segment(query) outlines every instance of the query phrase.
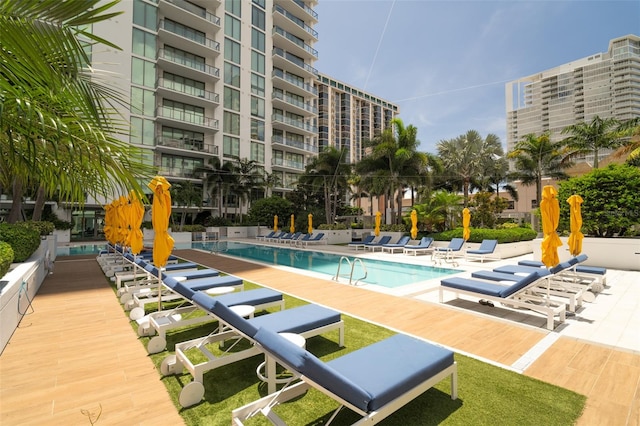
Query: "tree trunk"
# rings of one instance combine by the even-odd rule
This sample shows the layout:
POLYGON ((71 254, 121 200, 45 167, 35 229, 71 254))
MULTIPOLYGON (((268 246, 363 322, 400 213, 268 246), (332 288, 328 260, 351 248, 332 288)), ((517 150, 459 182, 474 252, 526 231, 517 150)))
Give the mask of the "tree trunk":
POLYGON ((17 222, 19 220, 22 209, 22 205, 23 187, 21 179, 17 176, 12 183, 12 196, 13 202, 9 213, 7 217, 7 222, 12 224, 17 222))
POLYGON ((45 202, 45 192, 43 187, 39 185, 35 202, 32 218, 33 221, 42 221, 42 214, 45 202))

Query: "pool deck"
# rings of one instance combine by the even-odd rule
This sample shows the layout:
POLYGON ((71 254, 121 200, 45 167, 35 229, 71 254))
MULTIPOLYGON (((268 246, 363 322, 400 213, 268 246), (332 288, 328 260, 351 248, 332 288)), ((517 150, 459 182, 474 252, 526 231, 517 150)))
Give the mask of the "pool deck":
MULTIPOLYGON (((640 272, 609 270, 608 288, 552 332, 544 328, 545 320, 538 316, 499 307, 489 308, 469 299, 446 299, 444 304, 437 303, 437 280, 397 289, 373 288, 378 286, 353 286, 283 267, 268 266, 196 250, 175 250, 176 255, 223 271, 300 298, 330 307, 349 315, 363 319, 449 347, 454 350, 584 394, 589 398, 578 425, 640 425, 640 272)), ((102 408, 102 414, 97 424, 136 424, 171 425, 183 423, 157 372, 135 334, 94 258, 82 257, 58 258, 53 275, 48 276, 33 302, 33 312, 25 316, 0 358, 0 424, 89 424, 88 414, 96 415, 102 408)), ((377 252, 363 255, 378 259, 430 264, 428 255, 415 257, 377 252)), ((514 263, 514 259, 503 261, 459 263, 465 274, 476 268, 492 269, 500 264, 514 263)), ((308 249, 353 255, 354 251, 346 247, 320 245, 308 249)))

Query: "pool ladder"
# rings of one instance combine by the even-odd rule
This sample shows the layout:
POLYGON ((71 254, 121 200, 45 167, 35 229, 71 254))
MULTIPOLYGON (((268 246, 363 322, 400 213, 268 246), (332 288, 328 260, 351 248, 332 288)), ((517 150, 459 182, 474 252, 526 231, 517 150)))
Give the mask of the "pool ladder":
MULTIPOLYGON (((336 274, 333 278, 333 280, 338 281, 341 276, 340 272, 343 261, 345 261, 349 268, 350 272, 348 276, 350 285, 358 285, 359 281, 367 277, 367 272, 366 268, 364 264, 360 258, 354 258, 353 263, 347 256, 341 256, 336 274), (361 277, 353 281, 353 276, 355 267, 358 262, 361 266, 364 272, 364 276, 361 277)), ((345 278, 348 275, 344 275, 345 278)))

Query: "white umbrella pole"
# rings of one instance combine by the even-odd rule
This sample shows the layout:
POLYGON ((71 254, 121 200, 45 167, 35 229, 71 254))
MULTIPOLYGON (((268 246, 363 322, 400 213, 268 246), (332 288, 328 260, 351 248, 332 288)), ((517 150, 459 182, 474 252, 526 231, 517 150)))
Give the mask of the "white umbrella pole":
POLYGON ((163 269, 162 268, 158 268, 158 311, 159 313, 162 309, 161 301, 162 285, 162 273, 163 269))

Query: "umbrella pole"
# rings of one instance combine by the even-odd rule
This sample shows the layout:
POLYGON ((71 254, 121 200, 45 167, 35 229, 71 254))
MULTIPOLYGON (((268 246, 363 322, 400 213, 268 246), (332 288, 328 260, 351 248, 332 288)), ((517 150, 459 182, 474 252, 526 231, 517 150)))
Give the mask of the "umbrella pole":
POLYGON ((158 312, 162 311, 161 299, 162 285, 162 273, 163 269, 162 268, 158 268, 158 312))

